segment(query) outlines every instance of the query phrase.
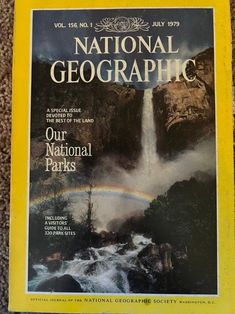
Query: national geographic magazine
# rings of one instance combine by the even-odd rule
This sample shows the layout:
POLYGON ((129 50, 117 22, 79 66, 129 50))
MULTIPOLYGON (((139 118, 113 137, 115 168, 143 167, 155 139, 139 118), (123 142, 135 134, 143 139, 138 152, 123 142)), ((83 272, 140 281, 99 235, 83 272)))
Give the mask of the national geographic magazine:
POLYGON ((234 255, 233 172, 231 49, 229 2, 216 0, 191 0, 105 1, 17 0, 15 6, 14 59, 13 72, 13 109, 10 255, 10 310, 26 312, 78 313, 183 314, 200 313, 235 314, 234 287, 235 280, 234 255))

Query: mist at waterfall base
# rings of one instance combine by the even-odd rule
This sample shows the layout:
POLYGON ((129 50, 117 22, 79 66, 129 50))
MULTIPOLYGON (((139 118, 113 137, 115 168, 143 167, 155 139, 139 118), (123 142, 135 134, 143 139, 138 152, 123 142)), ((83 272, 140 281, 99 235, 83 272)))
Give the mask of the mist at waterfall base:
MULTIPOLYGON (((156 151, 156 144, 157 140, 156 135, 152 99, 152 89, 146 89, 144 95, 142 118, 142 136, 141 140, 142 148, 142 154, 137 166, 134 170, 126 170, 118 165, 113 158, 105 157, 93 171, 95 186, 120 186, 124 192, 119 194, 107 193, 96 193, 95 187, 92 199, 96 213, 96 224, 97 230, 106 230, 110 221, 117 218, 123 220, 133 215, 142 214, 144 209, 149 206, 149 200, 128 197, 128 191, 131 190, 137 193, 141 192, 145 193, 154 199, 159 195, 164 193, 169 189, 171 185, 178 181, 190 179, 198 171, 202 171, 214 175, 216 166, 215 154, 215 141, 214 137, 200 142, 192 149, 184 151, 176 156, 173 160, 166 160, 160 157, 156 151)), ((84 197, 73 195, 73 202, 75 205, 71 209, 75 218, 80 219, 80 207, 86 208, 86 196, 84 192, 84 197)))

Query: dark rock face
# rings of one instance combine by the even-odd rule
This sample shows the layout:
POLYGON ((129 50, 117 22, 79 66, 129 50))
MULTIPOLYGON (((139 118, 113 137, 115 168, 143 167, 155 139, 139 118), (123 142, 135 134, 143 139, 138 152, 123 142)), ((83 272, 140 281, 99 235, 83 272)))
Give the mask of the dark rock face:
POLYGON ((85 249, 87 250, 83 250, 79 251, 79 258, 81 258, 83 260, 90 260, 92 257, 95 261, 97 258, 94 253, 91 249, 85 249))
POLYGON ((102 231, 100 232, 101 244, 102 242, 101 246, 104 247, 102 246, 107 246, 117 243, 117 237, 116 233, 112 232, 102 231))
POLYGON ((147 274, 143 271, 139 270, 130 270, 128 273, 127 278, 129 283, 130 289, 131 292, 136 293, 148 293, 150 288, 150 283, 151 283, 150 279, 147 274))
POLYGON ((37 272, 36 271, 32 266, 33 265, 29 264, 28 271, 28 280, 32 280, 33 278, 37 276, 37 272))
POLYGON ((45 258, 45 264, 50 272, 54 272, 60 269, 60 268, 62 264, 62 253, 60 252, 55 252, 45 258))
POLYGON ((158 139, 157 146, 158 152, 164 155, 170 155, 195 144, 200 139, 209 136, 215 132, 214 77, 214 50, 210 48, 199 54, 194 58, 196 62, 196 67, 188 66, 188 70, 192 76, 197 76, 193 82, 188 82, 182 76, 180 82, 173 81, 156 87, 153 92, 154 111, 155 115, 157 139, 158 139))
POLYGON ((85 274, 90 276, 91 275, 95 274, 100 267, 103 269, 107 268, 105 262, 103 261, 96 261, 92 263, 88 265, 88 266, 84 272, 85 274))
POLYGON ((34 62, 32 70, 33 75, 32 98, 32 137, 36 140, 32 144, 32 155, 35 157, 43 153, 42 146, 38 138, 45 138, 45 130, 48 125, 45 120, 46 108, 52 108, 63 107, 63 109, 74 107, 75 108, 81 108, 81 113, 74 114, 73 118, 86 119, 95 119, 94 123, 83 123, 63 124, 62 128, 59 123, 53 124, 53 127, 58 130, 68 131, 67 144, 85 146, 90 142, 92 146, 92 158, 85 158, 84 162, 93 163, 101 156, 113 154, 118 158, 117 162, 125 168, 132 168, 137 160, 141 151, 141 119, 143 91, 139 91, 132 87, 110 83, 102 83, 97 79, 88 84, 81 82, 74 84, 56 84, 51 80, 50 73, 50 63, 34 62))
POLYGON ((172 262, 172 248, 171 244, 167 243, 163 243, 159 245, 159 249, 164 272, 169 272, 173 269, 172 262))
POLYGON ((135 250, 136 248, 136 247, 133 242, 134 241, 130 241, 128 242, 117 252, 121 255, 126 254, 127 251, 130 250, 135 250))
POLYGON ((143 264, 145 268, 149 269, 151 271, 156 272, 160 272, 162 268, 161 258, 160 256, 159 247, 155 244, 150 243, 143 249, 139 252, 138 257, 139 261, 143 264))
POLYGON ((95 232, 92 233, 91 240, 92 246, 98 248, 107 246, 118 243, 117 242, 117 234, 113 232, 108 232, 103 230, 99 233, 95 232))
POLYGON ((139 260, 142 265, 150 271, 153 272, 169 272, 173 269, 172 262, 171 251, 172 253, 172 246, 168 243, 163 243, 159 245, 157 245, 154 243, 150 243, 143 249, 139 252, 138 257, 139 260))
POLYGON ((50 261, 46 263, 46 266, 49 268, 47 269, 51 272, 54 272, 60 269, 61 265, 62 265, 62 261, 60 260, 52 260, 54 261, 50 261))
POLYGON ((91 242, 93 247, 99 248, 115 244, 119 243, 124 244, 125 244, 125 249, 127 250, 136 248, 135 247, 130 234, 118 233, 110 231, 106 231, 102 230, 101 232, 97 233, 98 232, 93 232, 91 238, 91 242))
POLYGON ((49 292, 83 292, 83 290, 80 285, 72 276, 68 275, 64 275, 60 277, 53 277, 43 282, 39 283, 38 288, 37 286, 36 291, 49 292))
POLYGON ((117 241, 120 243, 127 243, 132 242, 132 239, 131 234, 127 233, 118 233, 117 236, 117 241))

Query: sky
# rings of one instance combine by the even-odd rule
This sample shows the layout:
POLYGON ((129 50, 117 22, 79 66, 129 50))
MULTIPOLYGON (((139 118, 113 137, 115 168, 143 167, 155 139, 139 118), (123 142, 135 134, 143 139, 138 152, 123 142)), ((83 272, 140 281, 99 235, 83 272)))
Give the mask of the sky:
POLYGON ((117 35, 121 36, 134 35, 162 36, 173 35, 176 46, 184 45, 190 51, 200 48, 213 46, 213 14, 211 9, 130 9, 117 9, 115 10, 50 10, 34 11, 33 16, 33 56, 51 59, 68 58, 73 56, 74 48, 74 41, 73 37, 96 36, 107 36, 117 35), (54 27, 54 23, 61 22, 65 24, 72 22, 93 22, 93 25, 98 22, 103 18, 108 17, 118 17, 116 16, 135 17, 141 17, 151 25, 155 21, 180 21, 180 28, 174 28, 166 27, 162 28, 150 27, 149 32, 141 31, 134 33, 127 33, 119 34, 102 32, 96 33, 93 28, 89 28, 71 29, 72 28, 59 29, 54 27))
POLYGON ((33 45, 32 49, 33 59, 49 60, 51 62, 58 60, 79 60, 79 62, 89 59, 95 64, 106 58, 107 60, 107 55, 98 55, 95 53, 88 56, 84 53, 80 53, 79 56, 74 54, 75 48, 75 44, 74 37, 78 37, 83 40, 88 36, 90 41, 94 36, 98 39, 102 36, 120 36, 121 38, 125 36, 153 36, 153 38, 161 37, 164 44, 166 46, 167 36, 173 36, 173 48, 179 49, 179 54, 160 54, 160 52, 153 54, 146 52, 142 54, 129 54, 121 53, 118 55, 109 54, 108 58, 123 59, 127 61, 128 67, 132 66, 134 57, 140 64, 144 58, 155 59, 161 58, 178 59, 182 59, 183 61, 196 55, 200 52, 210 47, 213 47, 213 13, 212 9, 99 9, 93 10, 87 9, 83 10, 39 10, 33 12, 33 45), (95 32, 94 25, 107 17, 127 17, 139 17, 148 22, 150 27, 148 31, 143 31, 118 33, 105 31, 95 32), (152 27, 153 22, 162 22, 175 21, 180 22, 180 27, 152 27), (93 27, 87 28, 69 28, 67 23, 76 23, 93 23, 93 27), (53 23, 63 23, 67 28, 55 28, 53 23))

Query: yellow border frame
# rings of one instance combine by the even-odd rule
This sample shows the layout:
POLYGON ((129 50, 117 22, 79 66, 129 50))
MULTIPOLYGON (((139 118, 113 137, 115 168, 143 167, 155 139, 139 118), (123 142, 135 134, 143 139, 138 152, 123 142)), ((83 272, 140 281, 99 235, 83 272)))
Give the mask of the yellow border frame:
MULTIPOLYGON (((25 1, 17 0, 15 4, 14 56, 13 63, 13 97, 12 128, 12 164, 11 187, 11 217, 10 240, 10 272, 9 281, 10 285, 9 306, 10 311, 28 311, 80 313, 101 313, 105 312, 147 314, 167 313, 171 314, 216 313, 235 314, 234 292, 235 274, 234 252, 234 219, 233 206, 234 202, 233 165, 232 111, 231 51, 231 44, 229 5, 229 1, 213 0, 144 0, 129 1, 107 0, 68 0, 29 0, 25 1), (89 296, 85 295, 79 296, 65 295, 45 295, 41 294, 33 295, 25 293, 26 276, 25 271, 26 266, 27 214, 28 147, 29 89, 30 79, 29 75, 30 69, 30 9, 52 8, 83 8, 154 7, 158 8, 175 7, 197 8, 214 7, 215 27, 216 79, 217 129, 218 204, 219 234, 219 296, 215 297, 208 296, 148 296, 143 298, 151 300, 151 304, 125 303, 87 303, 83 300, 89 296), (206 301, 206 304, 181 304, 179 300, 198 301, 206 301), (173 300, 177 300, 177 304, 161 303, 153 304, 154 300, 173 300), (45 299, 49 301, 35 301, 36 298, 45 299), (78 302, 73 299, 79 299, 84 301, 78 302)), ((140 296, 105 296, 114 300, 140 299, 140 296)))

